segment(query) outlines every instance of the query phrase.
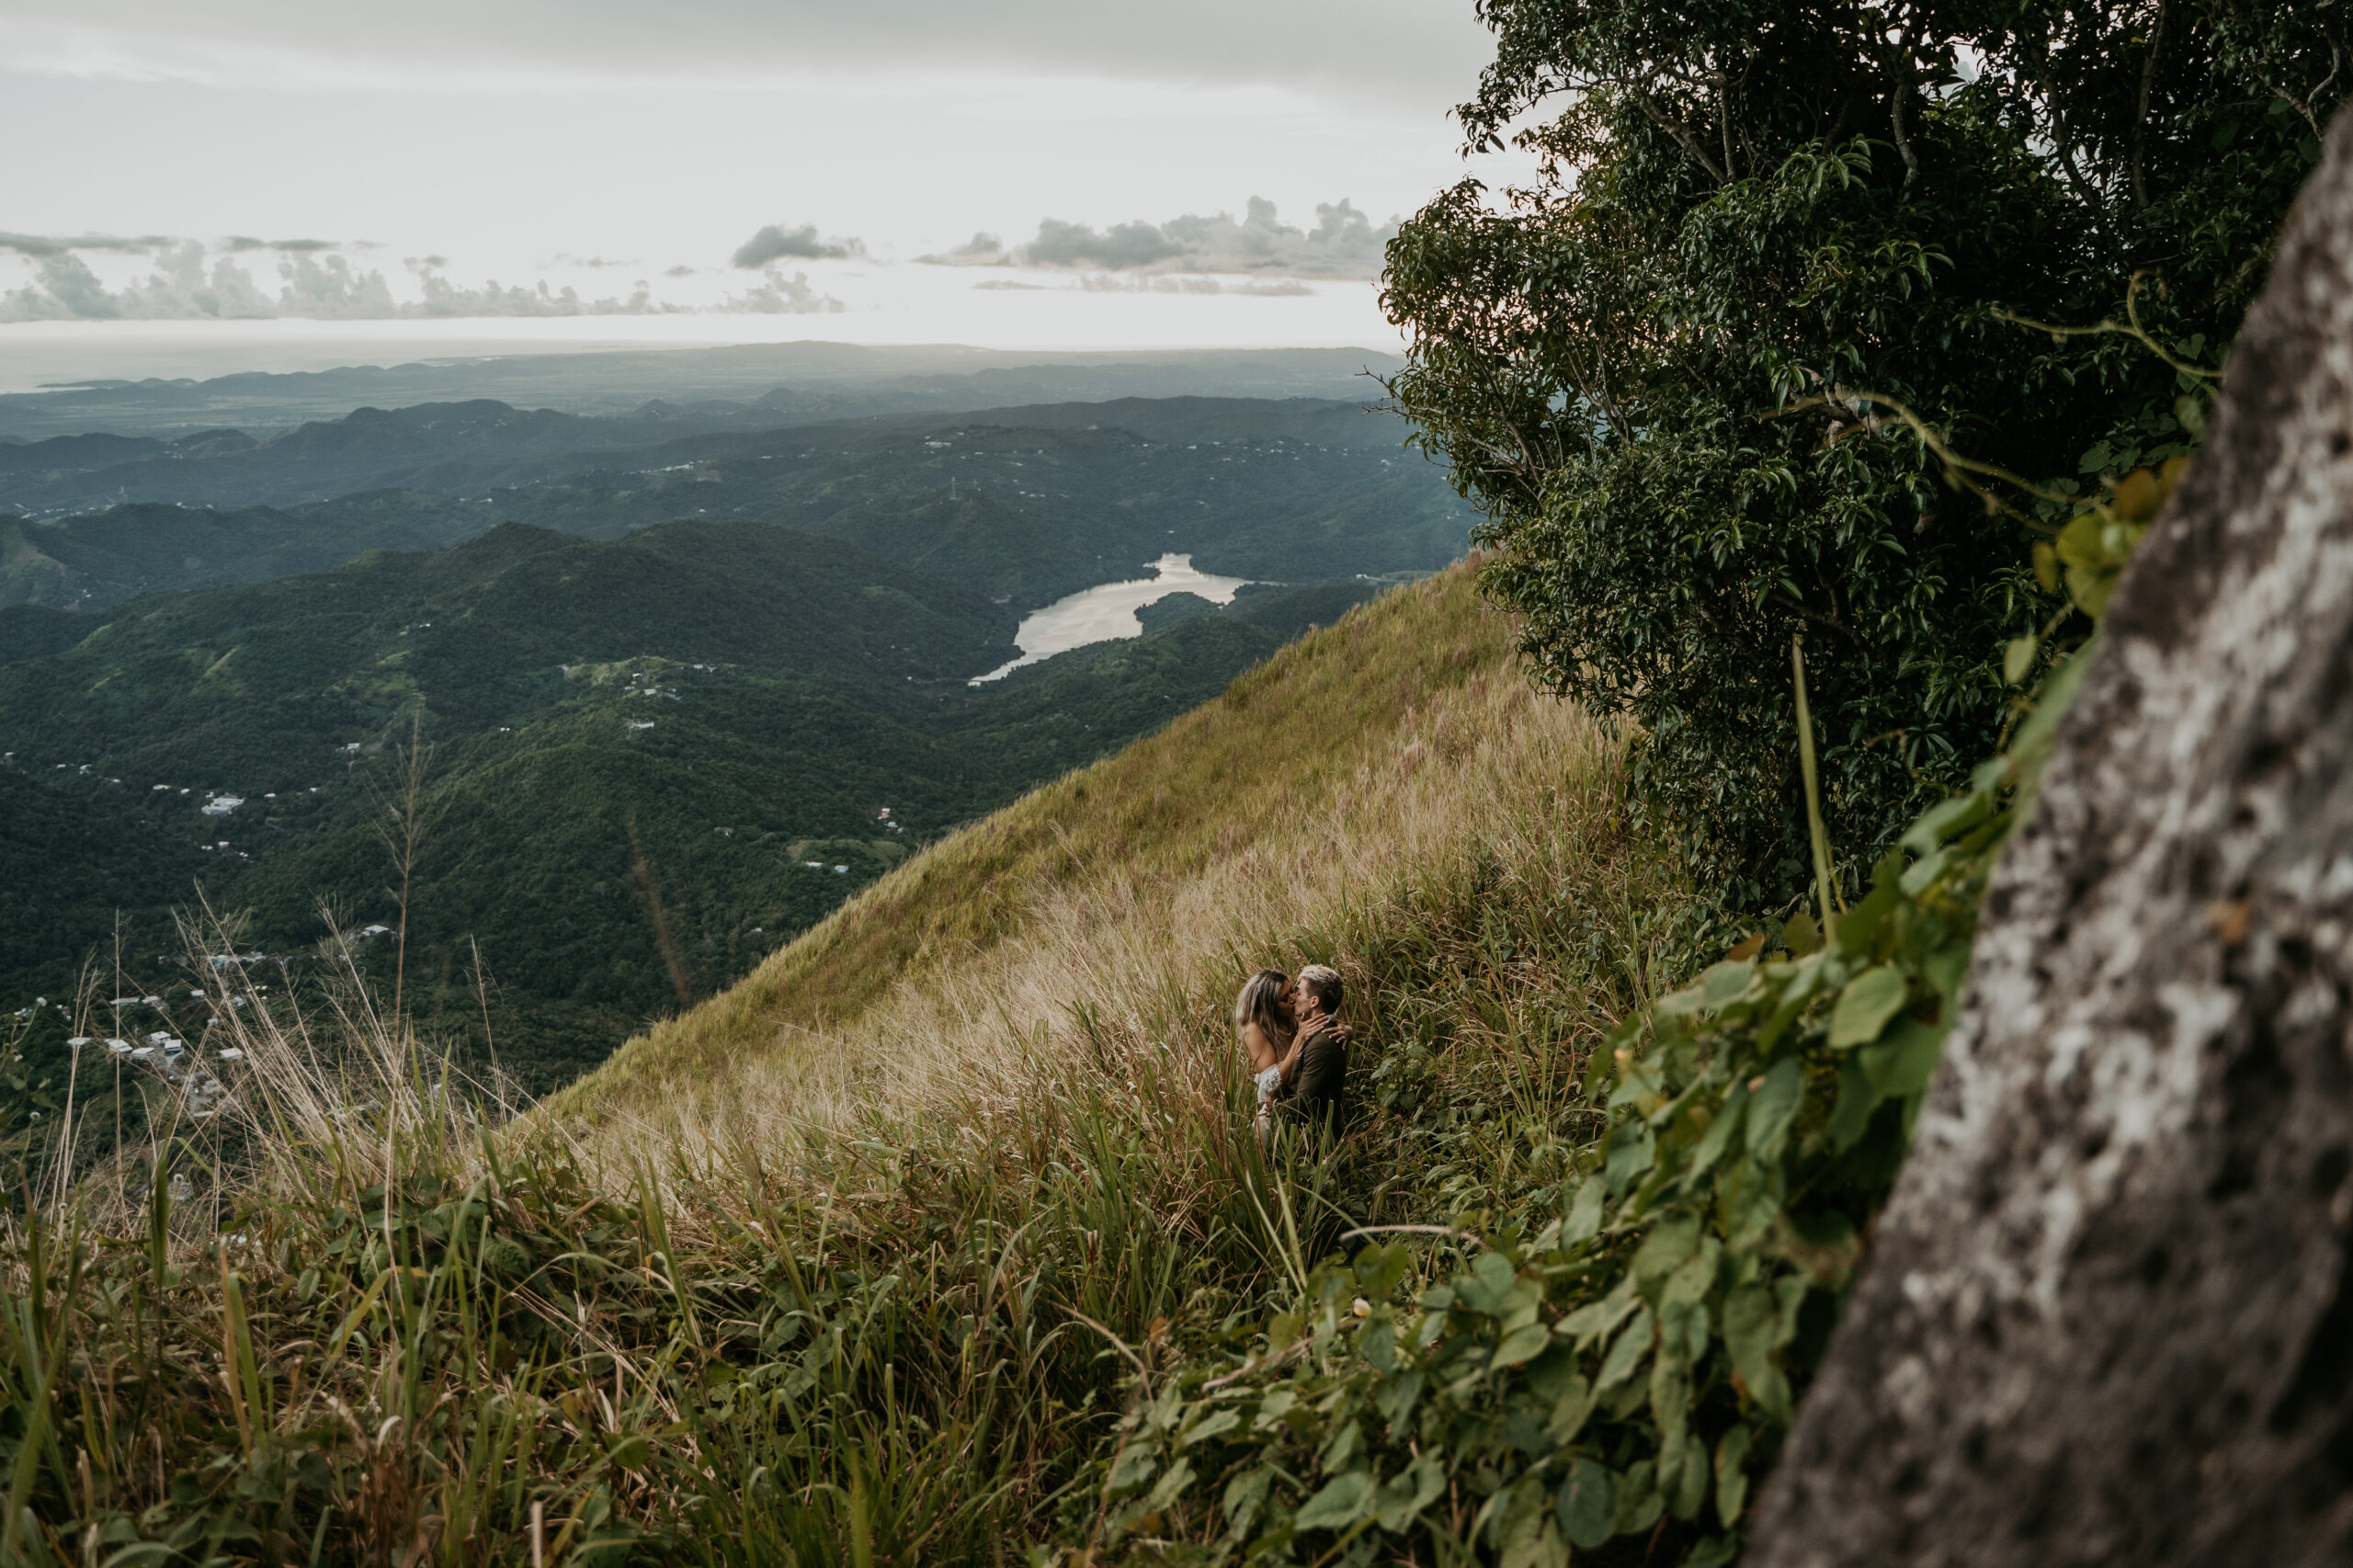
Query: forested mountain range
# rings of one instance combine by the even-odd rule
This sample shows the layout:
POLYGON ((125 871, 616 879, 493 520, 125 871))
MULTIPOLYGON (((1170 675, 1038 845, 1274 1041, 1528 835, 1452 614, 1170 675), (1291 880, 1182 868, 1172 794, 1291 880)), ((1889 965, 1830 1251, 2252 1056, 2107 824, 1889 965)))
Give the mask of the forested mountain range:
POLYGON ((139 592, 327 570, 368 548, 438 549, 510 519, 603 540, 676 517, 746 517, 836 537, 970 582, 1025 610, 1171 551, 1192 553, 1202 570, 1283 581, 1436 568, 1459 550, 1469 515, 1432 466, 1403 449, 1404 422, 1346 402, 1183 398, 988 410, 955 417, 898 416, 615 446, 634 426, 485 403, 356 413, 255 445, 212 437, 202 456, 178 455, 187 446, 75 437, 0 450, 0 500, 47 520, 0 519, 0 602, 101 608, 139 592))
MULTIPOLYGON (((613 422, 485 403, 356 413, 263 442, 232 432, 173 443, 84 436, 4 449, 0 483, 19 498, 108 483, 157 498, 0 528, 0 972, 11 994, 63 991, 92 955, 147 975, 185 948, 173 921, 202 902, 234 922, 240 943, 303 963, 326 928, 323 900, 350 929, 400 925, 382 828, 395 815, 411 744, 429 746, 424 835, 411 883, 404 997, 428 1027, 540 1090, 576 1074, 648 1017, 722 987, 921 844, 1193 707, 1303 629, 1461 553, 1469 515, 1388 418, 1337 402, 1171 398, 869 419, 612 447, 613 422), (1136 576, 1164 552, 1256 584, 1224 608, 1188 596, 1149 608, 1144 636, 1071 653, 978 687, 970 679, 1012 660, 1022 614, 1087 585, 1136 576)), ((365 940, 365 966, 389 979, 393 941, 365 940)))

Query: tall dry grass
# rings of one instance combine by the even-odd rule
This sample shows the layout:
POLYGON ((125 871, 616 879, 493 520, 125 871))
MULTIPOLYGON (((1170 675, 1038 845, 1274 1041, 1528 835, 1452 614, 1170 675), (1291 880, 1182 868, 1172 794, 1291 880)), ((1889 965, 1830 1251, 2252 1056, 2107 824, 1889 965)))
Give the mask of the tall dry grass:
MULTIPOLYGON (((1146 1077, 1184 1090, 1202 1112, 1222 1104, 1239 1062, 1224 1017, 1238 983, 1256 967, 1330 960, 1365 979, 1356 949, 1472 881, 1483 862, 1539 885, 1586 875, 1623 852, 1616 808, 1616 744, 1577 710, 1533 693, 1499 657, 1355 744, 1337 766, 1270 744, 1267 764, 1297 774, 1241 832, 1225 834, 1199 864, 1163 869, 1111 854, 1078 857, 1071 873, 1035 887, 995 941, 898 976, 879 998, 848 1018, 776 1027, 707 1083, 673 1083, 663 1103, 635 1102, 614 1128, 621 1141, 790 1142, 810 1129, 1021 1112, 1081 1102, 1146 1077)), ((1361 1006, 1350 1011, 1359 1031, 1371 1023, 1361 1006)))
POLYGON ((1480 607, 1465 569, 1370 604, 1238 682, 1234 692, 1115 757, 1040 790, 983 825, 937 846, 767 963, 738 991, 653 1032, 551 1108, 595 1150, 797 1148, 813 1134, 875 1127, 1005 1121, 1051 1128, 1062 1109, 1153 1087, 1161 1116, 1193 1128, 1222 1129, 1239 1065, 1224 1015, 1239 981, 1256 967, 1331 961, 1357 983, 1348 1019, 1374 1050, 1384 1028, 1366 949, 1452 912, 1487 871, 1535 891, 1574 884, 1629 898, 1643 880, 1612 873, 1630 855, 1618 806, 1620 745, 1578 710, 1529 689, 1498 617, 1480 607), (962 926, 920 930, 945 911, 962 926))

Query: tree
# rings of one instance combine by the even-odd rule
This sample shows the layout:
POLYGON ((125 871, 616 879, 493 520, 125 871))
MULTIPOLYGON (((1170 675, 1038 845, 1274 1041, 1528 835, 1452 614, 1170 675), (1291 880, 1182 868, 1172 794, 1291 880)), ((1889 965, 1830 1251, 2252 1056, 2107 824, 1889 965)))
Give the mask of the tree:
POLYGON ((1786 898, 1804 884, 1806 854, 1786 663, 1791 633, 1806 635, 1832 834, 1855 872, 1993 747, 2009 708, 1997 650, 2060 608, 2025 569, 2039 517, 1947 487, 1937 457, 1854 391, 1900 399, 1963 450, 2073 489, 2180 450, 2175 372, 2117 338, 2034 334, 2008 317, 2085 324, 2133 305, 2188 358, 2212 358, 2260 284, 2266 246, 2317 153, 2315 119, 2343 92, 2347 21, 2325 6, 2249 7, 2239 0, 1905 0, 1868 7, 1794 0, 1481 0, 1498 53, 1460 116, 1472 148, 1515 140, 1544 159, 1540 179, 1498 196, 1470 180, 1437 197, 1390 246, 1383 302, 1412 337, 1412 362, 1391 389, 1486 516, 1487 589, 1522 617, 1522 646, 1546 684, 1637 723, 1634 807, 1741 904, 1786 898))
POLYGON ((2353 1546, 2353 119, 2340 119, 2240 338, 2203 452, 2127 571, 2026 824, 2013 838, 1988 892, 1968 994, 1859 1283, 1763 1499, 1749 1562, 1760 1568, 1872 1563, 2296 1563, 2342 1561, 2353 1546))

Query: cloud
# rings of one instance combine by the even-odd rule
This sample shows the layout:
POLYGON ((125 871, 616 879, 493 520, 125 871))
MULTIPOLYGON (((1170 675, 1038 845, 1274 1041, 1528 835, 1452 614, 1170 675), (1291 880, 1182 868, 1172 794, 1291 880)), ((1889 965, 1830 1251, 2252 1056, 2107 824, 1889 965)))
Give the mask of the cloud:
MULTIPOLYGON (((649 282, 640 279, 626 296, 584 299, 574 287, 552 288, 546 282, 504 285, 492 278, 476 288, 449 278, 442 256, 408 258, 414 297, 401 298, 381 270, 358 265, 323 242, 266 242, 235 235, 213 247, 194 240, 153 236, 136 240, 95 236, 63 239, 0 233, 0 249, 23 257, 31 277, 17 288, 0 290, 0 324, 51 320, 250 320, 289 317, 325 320, 367 320, 683 314, 689 308, 655 301, 649 282), (153 254, 151 271, 111 288, 84 257, 83 254, 153 254), (270 288, 238 256, 274 255, 277 287, 270 288)), ((844 303, 813 289, 803 274, 787 278, 770 267, 758 285, 717 309, 767 314, 841 312, 844 303)))
POLYGON ((847 308, 841 301, 818 292, 800 272, 787 279, 776 267, 766 270, 763 283, 741 295, 730 295, 722 307, 724 311, 770 314, 799 314, 840 312, 847 308))
POLYGON ((730 265, 741 269, 756 269, 780 259, 842 259, 865 256, 865 248, 859 238, 821 239, 816 226, 813 223, 788 230, 774 224, 764 226, 733 253, 730 265))
POLYGON ((1053 267, 1092 266, 1116 268, 1139 267, 1186 255, 1185 247, 1160 227, 1142 221, 1120 224, 1098 234, 1092 227, 1050 219, 1041 221, 1036 238, 1023 248, 1021 258, 1027 265, 1053 267))
POLYGON ((222 243, 220 248, 233 254, 267 250, 288 254, 316 254, 346 248, 339 242, 312 239, 266 240, 252 236, 232 235, 222 243))
POLYGON ((171 247, 178 242, 172 236, 154 235, 136 237, 85 235, 70 238, 0 232, 0 249, 36 259, 63 256, 77 251, 120 254, 146 254, 171 247))
POLYGON ((992 234, 982 233, 952 251, 916 257, 919 262, 945 266, 1006 266, 1111 272, 1247 273, 1290 278, 1370 278, 1380 275, 1386 242, 1397 233, 1394 222, 1379 229, 1347 200, 1317 206, 1317 226, 1307 231, 1281 222, 1273 202, 1252 196, 1240 221, 1224 211, 1212 216, 1190 214, 1157 224, 1139 220, 1103 230, 1051 218, 1041 221, 1034 239, 1008 249, 992 234))
POLYGON ((208 268, 204 245, 185 240, 158 256, 153 273, 111 291, 83 259, 72 251, 36 257, 32 283, 0 294, 0 321, 124 319, 259 319, 281 313, 244 268, 221 256, 208 268))

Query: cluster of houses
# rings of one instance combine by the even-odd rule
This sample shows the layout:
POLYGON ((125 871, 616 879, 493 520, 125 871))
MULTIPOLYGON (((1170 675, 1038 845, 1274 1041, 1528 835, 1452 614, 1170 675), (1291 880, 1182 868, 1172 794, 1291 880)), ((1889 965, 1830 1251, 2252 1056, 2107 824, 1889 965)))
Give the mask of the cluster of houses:
MULTIPOLYGON (((169 1028, 145 1032, 142 1038, 75 1036, 65 1042, 77 1058, 85 1048, 102 1045, 110 1057, 153 1072, 182 1096, 184 1109, 192 1121, 211 1121, 233 1103, 230 1090, 202 1054, 169 1028)), ((110 1004, 119 1017, 130 1008, 144 1006, 164 1014, 168 1024, 170 1017, 165 999, 159 996, 114 997, 110 1004)), ((212 1053, 213 1063, 233 1065, 244 1060, 243 1049, 228 1045, 212 1053)), ((248 996, 228 998, 232 1010, 247 1006, 248 996)), ((218 1015, 207 1020, 208 1030, 221 1023, 218 1015)), ((189 998, 201 999, 205 993, 191 989, 189 998)), ((216 968, 234 959, 213 960, 216 968)), ((256 987, 256 993, 266 993, 267 987, 256 987)))

